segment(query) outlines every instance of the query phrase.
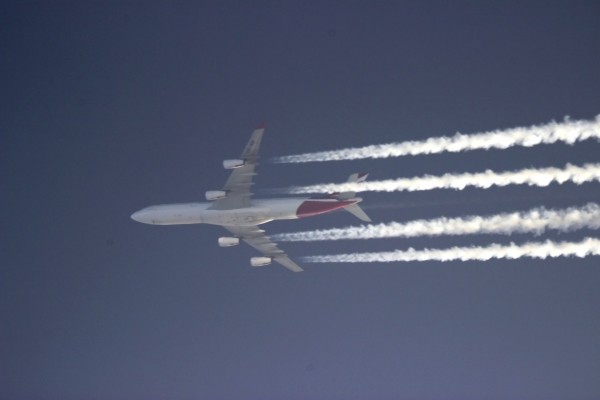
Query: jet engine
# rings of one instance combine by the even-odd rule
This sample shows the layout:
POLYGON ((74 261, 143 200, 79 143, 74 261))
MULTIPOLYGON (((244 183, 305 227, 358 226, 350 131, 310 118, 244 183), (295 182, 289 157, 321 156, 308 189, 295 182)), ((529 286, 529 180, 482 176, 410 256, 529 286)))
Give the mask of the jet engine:
POLYGON ((252 267, 259 267, 268 265, 272 263, 272 257, 251 257, 250 259, 250 263, 252 267))
POLYGON ((226 169, 234 169, 239 168, 245 165, 247 161, 243 160, 237 159, 232 159, 230 160, 224 160, 223 163, 223 167, 226 169))
POLYGON ((208 201, 212 201, 224 198, 226 197, 227 193, 226 191, 206 191, 205 196, 208 201))
POLYGON ((240 241, 240 239, 236 237, 219 237, 218 239, 218 243, 220 247, 227 247, 239 245, 240 241))

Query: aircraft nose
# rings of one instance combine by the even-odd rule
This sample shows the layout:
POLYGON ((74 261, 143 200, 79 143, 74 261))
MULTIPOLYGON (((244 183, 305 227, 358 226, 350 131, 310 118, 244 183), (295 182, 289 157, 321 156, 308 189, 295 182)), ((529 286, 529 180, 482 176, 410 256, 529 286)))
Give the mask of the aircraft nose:
POLYGON ((144 222, 143 219, 143 214, 144 214, 143 210, 140 210, 135 212, 129 217, 135 221, 140 222, 144 222))

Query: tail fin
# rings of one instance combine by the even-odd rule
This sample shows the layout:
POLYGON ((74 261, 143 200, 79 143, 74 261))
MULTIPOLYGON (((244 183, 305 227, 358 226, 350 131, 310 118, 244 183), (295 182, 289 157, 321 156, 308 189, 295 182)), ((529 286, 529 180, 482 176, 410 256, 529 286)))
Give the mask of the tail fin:
MULTIPOLYGON (((363 199, 358 198, 356 203, 350 205, 343 208, 355 216, 359 219, 365 222, 371 222, 371 220, 367 214, 362 210, 358 204, 363 199)), ((366 180, 368 173, 355 173, 350 175, 347 182, 362 182, 366 180)), ((337 195, 338 200, 347 200, 355 198, 356 194, 355 192, 344 192, 337 195)))
MULTIPOLYGON (((368 176, 368 173, 355 173, 350 175, 347 181, 348 183, 361 182, 365 181, 368 176)), ((337 194, 337 198, 340 200, 347 200, 355 197, 357 193, 353 192, 345 192, 337 194)))

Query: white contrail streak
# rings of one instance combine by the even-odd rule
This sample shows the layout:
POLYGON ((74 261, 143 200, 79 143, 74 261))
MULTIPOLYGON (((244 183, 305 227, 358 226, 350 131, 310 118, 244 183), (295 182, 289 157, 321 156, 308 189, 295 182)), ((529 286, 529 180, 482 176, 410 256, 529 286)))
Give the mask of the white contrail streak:
POLYGON ((446 249, 432 249, 416 250, 410 247, 407 251, 399 250, 387 252, 338 254, 334 255, 320 255, 303 257, 303 262, 322 263, 349 263, 431 261, 439 261, 443 262, 456 260, 465 261, 486 261, 491 259, 550 258, 573 256, 581 258, 592 255, 600 255, 600 239, 588 237, 579 242, 555 242, 548 240, 544 242, 531 242, 519 245, 512 243, 508 245, 493 244, 485 247, 454 247, 446 249))
POLYGON ((332 229, 278 234, 270 236, 274 241, 315 241, 357 239, 365 239, 451 235, 486 234, 494 234, 533 233, 538 235, 548 230, 556 230, 562 232, 572 231, 585 228, 596 229, 600 228, 600 206, 594 203, 590 203, 582 207, 572 207, 560 210, 548 210, 542 207, 523 212, 504 213, 485 217, 479 216, 471 216, 455 218, 448 218, 444 217, 430 220, 417 220, 404 223, 395 222, 372 225, 366 225, 332 229))
POLYGON ((531 168, 514 171, 496 172, 489 170, 477 173, 449 173, 439 176, 426 175, 421 177, 403 178, 375 181, 319 184, 304 186, 297 186, 285 189, 275 190, 278 192, 298 194, 303 193, 360 192, 371 191, 387 192, 404 191, 421 191, 437 189, 449 189, 462 190, 467 187, 488 188, 493 186, 522 185, 544 187, 554 182, 561 184, 569 181, 579 185, 587 182, 600 181, 600 163, 589 163, 582 166, 568 164, 563 168, 550 167, 546 168, 531 168))
POLYGON ((361 147, 284 156, 272 159, 277 163, 303 163, 308 162, 382 158, 397 157, 409 155, 432 154, 447 152, 457 152, 481 149, 504 149, 516 146, 532 147, 541 144, 549 144, 559 142, 563 142, 571 145, 577 142, 594 138, 600 140, 600 115, 590 121, 586 120, 572 121, 567 118, 562 123, 552 122, 542 125, 523 127, 470 134, 462 134, 458 133, 450 137, 436 137, 421 141, 410 141, 361 147))

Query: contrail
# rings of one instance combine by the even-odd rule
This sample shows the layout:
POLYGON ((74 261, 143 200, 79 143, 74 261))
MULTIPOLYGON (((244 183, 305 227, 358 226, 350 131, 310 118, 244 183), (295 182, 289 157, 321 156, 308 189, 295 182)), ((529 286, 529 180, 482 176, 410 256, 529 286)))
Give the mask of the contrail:
POLYGON ((600 181, 600 163, 589 163, 582 166, 568 164, 563 168, 550 167, 546 168, 531 168, 514 171, 496 172, 489 170, 477 173, 461 173, 455 174, 449 173, 439 176, 426 175, 421 177, 403 178, 375 181, 319 184, 304 186, 299 186, 283 189, 274 189, 275 192, 295 194, 302 193, 360 192, 371 191, 387 192, 404 191, 421 191, 437 189, 449 189, 462 190, 467 187, 488 188, 495 186, 504 186, 516 184, 543 187, 555 182, 559 184, 570 182, 580 185, 587 182, 600 181))
POLYGON ((470 134, 457 133, 453 136, 436 137, 421 141, 410 141, 361 147, 284 156, 271 159, 276 163, 303 163, 308 162, 382 158, 397 157, 409 155, 432 154, 447 152, 458 152, 481 149, 505 149, 515 146, 531 147, 536 145, 563 142, 571 145, 577 142, 594 138, 600 140, 600 114, 592 121, 585 120, 571 121, 567 117, 563 123, 552 122, 542 125, 538 125, 470 134))
POLYGON ((548 240, 544 242, 531 242, 519 245, 512 243, 508 245, 493 244, 486 247, 454 247, 446 249, 432 249, 416 250, 410 247, 407 251, 397 250, 389 252, 357 253, 330 255, 320 255, 303 257, 303 261, 309 263, 342 263, 395 262, 426 261, 439 261, 443 262, 456 260, 465 261, 487 261, 491 259, 550 258, 573 256, 581 258, 588 256, 600 255, 600 239, 588 237, 579 242, 555 242, 548 240))
POLYGON ((428 220, 417 220, 404 223, 395 222, 372 225, 353 226, 351 227, 278 234, 270 236, 274 241, 315 241, 357 239, 366 239, 449 235, 492 234, 534 233, 538 235, 548 230, 554 230, 565 232, 586 228, 596 229, 600 228, 600 206, 594 203, 590 203, 582 207, 572 207, 560 210, 549 210, 542 207, 523 212, 504 213, 485 217, 479 216, 470 216, 458 218, 448 218, 444 217, 428 220))

